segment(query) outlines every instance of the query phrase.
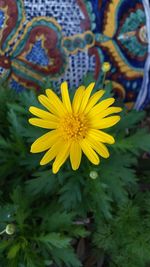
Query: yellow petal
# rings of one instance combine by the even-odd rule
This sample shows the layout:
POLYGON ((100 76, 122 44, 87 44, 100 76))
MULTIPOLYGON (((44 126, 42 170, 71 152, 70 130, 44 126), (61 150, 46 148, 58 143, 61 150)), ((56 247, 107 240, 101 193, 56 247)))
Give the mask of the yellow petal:
POLYGON ((80 141, 80 145, 83 151, 83 152, 86 156, 93 164, 98 165, 100 162, 100 160, 98 156, 92 148, 89 143, 86 139, 82 139, 84 140, 80 141))
POLYGON ((89 136, 86 137, 88 141, 91 146, 98 154, 104 158, 108 158, 109 156, 109 152, 106 146, 103 144, 97 141, 96 141, 89 136))
POLYGON ((75 93, 72 105, 73 111, 76 113, 78 113, 80 105, 81 105, 81 102, 84 94, 85 88, 85 86, 80 86, 76 91, 76 93, 75 93))
POLYGON ((93 117, 98 116, 96 115, 100 115, 100 113, 104 110, 105 110, 116 101, 115 100, 114 98, 109 98, 107 99, 106 99, 102 101, 95 106, 90 110, 88 114, 90 118, 93 117))
POLYGON ((92 129, 88 131, 90 132, 88 133, 91 138, 93 138, 93 139, 104 143, 113 144, 115 143, 115 139, 113 138, 114 137, 106 133, 96 129, 92 129))
POLYGON ((56 110, 55 109, 50 103, 49 99, 44 95, 39 95, 38 98, 39 102, 47 109, 52 113, 54 113, 55 115, 56 110))
POLYGON ((105 90, 100 90, 98 91, 90 98, 88 103, 84 112, 87 113, 91 110, 93 106, 97 103, 104 94, 105 92, 105 90))
POLYGON ((59 170, 60 168, 64 163, 68 157, 69 156, 70 142, 66 143, 65 141, 64 145, 62 142, 62 144, 59 148, 59 153, 58 153, 54 162, 52 168, 53 173, 56 174, 59 170))
POLYGON ((72 167, 73 170, 77 170, 79 168, 81 160, 82 154, 81 148, 79 144, 77 142, 73 142, 71 145, 70 152, 70 159, 72 167))
POLYGON ((58 121, 58 117, 57 117, 49 112, 43 110, 35 107, 31 106, 29 109, 30 112, 34 115, 42 119, 48 120, 53 121, 51 120, 55 121, 58 121))
POLYGON ((91 93, 95 85, 95 83, 91 83, 86 89, 84 92, 84 93, 81 104, 79 110, 80 113, 82 113, 86 107, 88 103, 91 93))
POLYGON ((57 134, 59 134, 57 130, 53 130, 45 134, 39 138, 32 144, 31 148, 31 152, 33 153, 37 153, 42 152, 50 148, 57 140, 59 135, 57 134))
POLYGON ((46 93, 48 97, 49 102, 54 111, 53 112, 53 113, 59 115, 57 116, 61 117, 67 113, 67 111, 61 100, 59 98, 51 89, 47 89, 46 92, 46 93))
POLYGON ((121 112, 122 110, 122 108, 118 107, 112 107, 108 108, 100 113, 99 118, 102 118, 112 114, 121 112))
POLYGON ((120 121, 120 116, 113 116, 106 118, 98 120, 100 121, 96 121, 96 120, 91 122, 92 127, 96 129, 103 129, 108 128, 113 126, 118 122, 120 121))
POLYGON ((45 154, 40 163, 40 165, 44 165, 48 163, 55 158, 60 151, 60 148, 62 144, 62 140, 60 140, 56 142, 45 154))
POLYGON ((35 126, 47 129, 56 129, 58 127, 58 123, 53 121, 47 121, 42 119, 34 118, 30 118, 29 121, 29 123, 35 126))
POLYGON ((68 83, 67 82, 63 82, 61 85, 61 90, 62 100, 64 105, 69 113, 72 113, 72 110, 71 103, 68 91, 68 83))

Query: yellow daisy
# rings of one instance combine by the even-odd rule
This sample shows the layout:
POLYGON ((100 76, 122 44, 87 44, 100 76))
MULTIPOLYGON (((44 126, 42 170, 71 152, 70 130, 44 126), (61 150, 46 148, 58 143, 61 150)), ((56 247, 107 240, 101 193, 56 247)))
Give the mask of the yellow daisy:
POLYGON ((91 94, 95 84, 91 83, 86 89, 83 85, 76 90, 72 103, 71 103, 68 91, 68 85, 66 81, 61 84, 61 92, 62 100, 50 89, 46 89, 46 95, 39 95, 38 100, 47 110, 47 111, 31 106, 29 111, 38 118, 30 118, 28 123, 43 128, 50 130, 34 142, 31 147, 31 152, 33 153, 46 152, 40 163, 42 166, 54 160, 52 168, 53 173, 57 173, 69 156, 71 164, 73 170, 77 170, 81 162, 82 151, 93 164, 98 165, 100 161, 99 155, 104 158, 108 158, 109 154, 108 150, 104 143, 113 144, 115 141, 112 136, 101 130, 115 125, 120 119, 119 115, 108 116, 115 113, 121 112, 121 108, 117 107, 109 107, 114 103, 115 99, 113 98, 109 98, 100 102, 99 101, 104 94, 105 90, 99 90, 91 96, 91 94))

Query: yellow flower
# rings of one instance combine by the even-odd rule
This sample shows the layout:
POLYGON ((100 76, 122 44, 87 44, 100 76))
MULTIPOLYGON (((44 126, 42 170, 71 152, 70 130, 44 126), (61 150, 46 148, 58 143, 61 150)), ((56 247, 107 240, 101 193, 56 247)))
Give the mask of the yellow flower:
POLYGON ((109 158, 109 153, 104 143, 113 144, 115 141, 112 136, 100 130, 113 126, 120 120, 120 116, 108 116, 112 114, 120 112, 122 108, 116 107, 109 107, 114 103, 115 99, 113 98, 109 98, 100 102, 99 101, 104 94, 104 90, 99 90, 91 96, 91 94, 95 84, 91 83, 87 88, 80 86, 75 93, 72 103, 71 103, 68 91, 68 85, 66 81, 61 84, 61 90, 62 100, 50 89, 46 89, 46 96, 41 94, 38 98, 39 102, 47 109, 47 111, 31 106, 29 111, 38 118, 30 118, 28 123, 43 128, 50 130, 34 142, 31 147, 31 152, 33 153, 46 152, 40 163, 42 166, 54 160, 52 168, 53 173, 57 173, 69 156, 71 164, 73 170, 77 170, 81 162, 82 151, 93 164, 98 165, 100 162, 99 155, 104 158, 109 158))
POLYGON ((102 71, 104 72, 108 72, 111 68, 111 66, 109 62, 104 62, 102 66, 102 71))

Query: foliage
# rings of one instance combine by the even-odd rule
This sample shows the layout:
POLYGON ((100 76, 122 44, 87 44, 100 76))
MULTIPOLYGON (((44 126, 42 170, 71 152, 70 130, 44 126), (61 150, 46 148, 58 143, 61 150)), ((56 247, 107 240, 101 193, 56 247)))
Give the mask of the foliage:
MULTIPOLYGON (((5 87, 0 89, 0 197, 0 232, 10 223, 15 225, 15 232, 12 236, 5 233, 1 235, 0 246, 0 266, 15 267, 72 266, 74 267, 84 266, 84 260, 81 262, 76 252, 78 241, 82 238, 87 238, 88 242, 94 244, 96 253, 106 255, 104 259, 109 267, 115 266, 122 267, 145 267, 150 261, 149 251, 150 247, 149 233, 150 229, 149 211, 150 203, 150 195, 146 193, 141 193, 140 188, 143 177, 148 180, 146 174, 138 171, 138 159, 143 151, 150 151, 150 139, 147 129, 140 128, 139 124, 144 118, 144 112, 131 111, 127 112, 125 106, 122 115, 122 119, 120 123, 108 131, 116 138, 116 143, 110 148, 111 154, 110 159, 102 160, 100 165, 96 167, 90 164, 84 157, 80 168, 77 172, 72 172, 69 161, 57 175, 52 174, 51 165, 44 167, 39 166, 39 161, 42 155, 36 154, 30 154, 30 144, 45 131, 28 124, 29 113, 28 109, 30 105, 41 106, 37 103, 36 94, 32 91, 28 91, 17 94, 5 87), (97 179, 91 179, 89 174, 94 170, 97 174, 97 179)), ((107 86, 107 96, 111 94, 111 85, 107 86)))
POLYGON ((150 238, 149 234, 150 228, 150 208, 149 210, 150 202, 150 193, 139 193, 134 200, 130 201, 118 209, 114 217, 110 220, 106 222, 101 221, 97 225, 97 231, 94 235, 94 242, 96 246, 102 249, 109 255, 110 259, 110 266, 112 267, 116 266, 120 267, 145 267, 150 261, 150 252, 149 254, 150 246, 150 238))

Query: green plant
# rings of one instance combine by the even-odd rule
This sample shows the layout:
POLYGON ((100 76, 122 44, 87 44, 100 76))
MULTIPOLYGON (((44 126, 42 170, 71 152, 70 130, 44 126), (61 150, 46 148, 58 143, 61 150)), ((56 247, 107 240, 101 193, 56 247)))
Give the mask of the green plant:
MULTIPOLYGON (((125 106, 122 115, 122 121, 109 132, 116 138, 116 143, 110 148, 111 154, 110 158, 106 160, 101 160, 101 164, 96 167, 91 164, 84 158, 78 171, 72 171, 68 161, 57 175, 52 174, 51 165, 45 167, 39 166, 39 161, 42 155, 36 154, 30 154, 30 145, 35 139, 43 134, 44 130, 33 127, 28 123, 29 114, 28 110, 30 105, 38 105, 34 91, 27 91, 17 95, 5 87, 0 90, 0 204, 0 231, 5 232, 1 234, 0 245, 0 266, 13 267, 75 266, 85 266, 85 259, 79 259, 76 249, 81 238, 86 239, 94 249, 94 255, 102 253, 102 259, 107 261, 108 266, 129 267, 145 267, 146 263, 150 263, 149 250, 149 239, 148 234, 150 230, 149 215, 150 198, 149 194, 140 192, 139 181, 141 184, 141 177, 145 177, 145 173, 137 171, 138 161, 142 151, 150 151, 150 140, 148 130, 139 127, 140 122, 144 119, 145 113, 134 111, 127 112, 125 106), (15 232, 9 236, 5 230, 8 224, 15 225, 15 232)), ((111 86, 108 84, 107 95, 111 95, 111 86)))

